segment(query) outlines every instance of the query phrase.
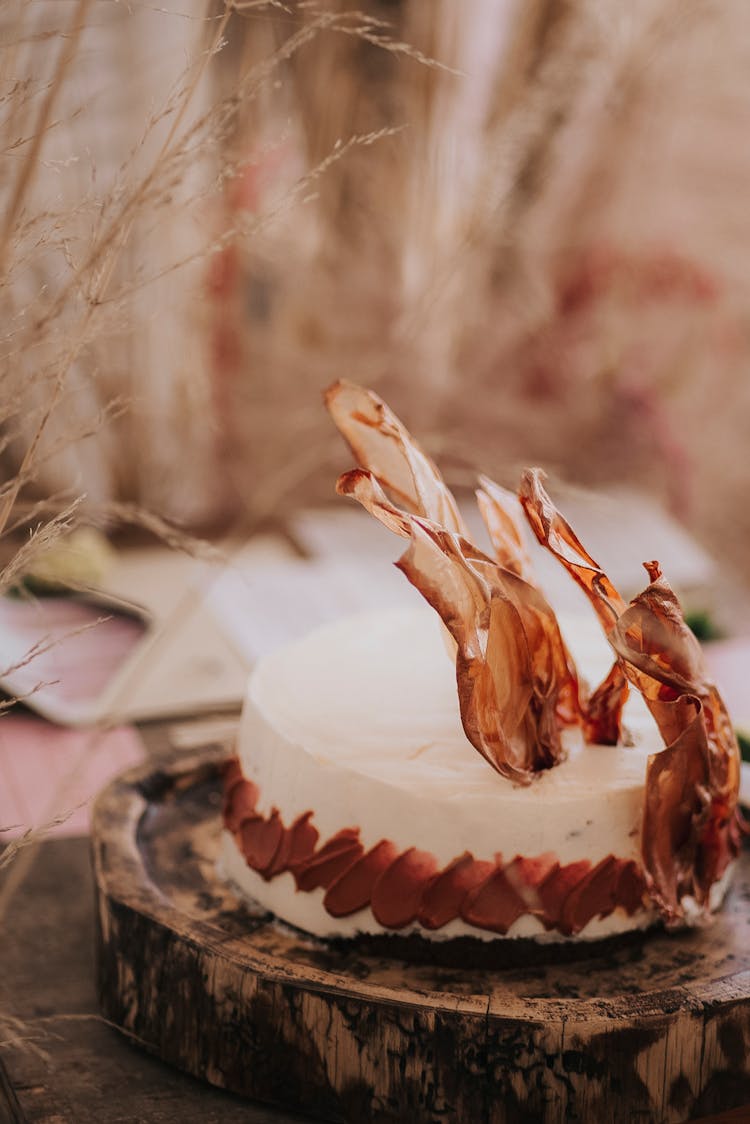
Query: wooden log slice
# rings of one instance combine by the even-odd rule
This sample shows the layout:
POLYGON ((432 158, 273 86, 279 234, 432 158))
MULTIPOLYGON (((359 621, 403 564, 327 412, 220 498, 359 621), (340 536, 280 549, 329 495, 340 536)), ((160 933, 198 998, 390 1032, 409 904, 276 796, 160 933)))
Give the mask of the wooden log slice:
POLYGON ((128 772, 106 789, 95 806, 93 844, 98 906, 98 977, 102 1011, 133 1040, 172 1064, 235 1092, 335 1121, 487 1124, 632 1121, 680 1121, 750 1102, 750 860, 744 853, 732 895, 711 929, 676 935, 661 933, 576 963, 530 965, 502 970, 456 969, 367 956, 330 947, 280 925, 263 909, 242 902, 216 871, 220 829, 219 754, 208 750, 155 772, 153 766, 128 772))

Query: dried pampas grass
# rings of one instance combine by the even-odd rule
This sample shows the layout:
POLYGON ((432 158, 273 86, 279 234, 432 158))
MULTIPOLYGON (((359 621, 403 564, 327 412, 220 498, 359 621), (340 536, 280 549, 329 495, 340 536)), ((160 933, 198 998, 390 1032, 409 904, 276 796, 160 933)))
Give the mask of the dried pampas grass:
MULTIPOLYGON (((220 525, 243 500, 232 496, 222 451, 223 389, 211 359, 217 348, 212 280, 234 245, 268 247, 263 233, 290 224, 313 196, 320 203, 346 179, 342 171, 400 132, 400 124, 363 121, 358 129, 322 127, 260 208, 221 205, 241 193, 253 170, 243 138, 248 120, 262 122, 265 153, 285 148, 291 128, 286 77, 320 51, 331 58, 332 44, 344 44, 349 56, 362 49, 425 70, 437 64, 389 31, 381 20, 343 6, 302 3, 293 10, 273 2, 206 2, 187 14, 175 0, 164 7, 111 5, 100 0, 19 0, 4 13, 7 49, 0 53, 0 81, 4 95, 6 150, 21 160, 19 175, 9 182, 0 293, 7 326, 0 354, 0 374, 6 394, 4 461, 26 490, 85 492, 89 503, 132 502, 192 525, 220 525), (250 49, 239 50, 239 27, 250 27, 250 49), (278 37, 268 13, 276 13, 289 33, 278 37), (50 45, 63 44, 52 63, 50 45)), ((219 316, 225 320, 243 313, 219 292, 219 316)))
MULTIPOLYGON (((172 50, 140 62, 124 82, 135 41, 156 31, 166 17, 145 7, 132 14, 124 7, 81 0, 77 3, 32 1, 8 6, 4 13, 7 48, 0 57, 5 106, 6 162, 12 151, 18 164, 2 240, 2 298, 6 329, 0 363, 5 402, 6 464, 16 468, 21 485, 86 492, 93 501, 135 493, 148 504, 160 497, 139 478, 143 464, 131 454, 141 430, 152 452, 150 469, 159 483, 178 477, 168 458, 178 442, 163 428, 166 415, 183 423, 182 436, 205 448, 210 440, 200 416, 210 391, 199 362, 188 363, 191 345, 186 290, 177 301, 170 298, 168 273, 180 266, 189 290, 190 257, 207 242, 198 225, 197 207, 211 180, 203 159, 218 144, 216 121, 206 119, 205 71, 219 47, 228 13, 221 20, 174 18, 169 25, 177 31, 172 50), (145 415, 139 388, 144 346, 162 407, 145 415), (203 25, 209 22, 214 39, 203 44, 203 25), (60 48, 49 78, 51 44, 60 48), (96 440, 82 440, 94 425, 96 440), (128 400, 127 412, 112 405, 128 400)), ((190 479, 174 506, 194 515, 207 498, 190 479)))

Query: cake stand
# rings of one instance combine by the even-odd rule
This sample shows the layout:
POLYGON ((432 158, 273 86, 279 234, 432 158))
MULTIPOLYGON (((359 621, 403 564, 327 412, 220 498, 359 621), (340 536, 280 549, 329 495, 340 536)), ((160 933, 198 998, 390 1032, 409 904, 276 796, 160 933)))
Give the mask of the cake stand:
POLYGON ((157 769, 152 764, 123 774, 100 795, 94 812, 93 843, 98 919, 98 982, 103 1013, 136 1043, 172 1064, 239 1094, 334 1121, 484 1124, 610 1120, 678 1122, 750 1101, 750 856, 743 854, 733 892, 711 929, 672 936, 662 933, 581 961, 487 970, 420 965, 338 951, 286 928, 261 909, 243 904, 215 870, 220 834, 220 750, 208 748, 157 769))

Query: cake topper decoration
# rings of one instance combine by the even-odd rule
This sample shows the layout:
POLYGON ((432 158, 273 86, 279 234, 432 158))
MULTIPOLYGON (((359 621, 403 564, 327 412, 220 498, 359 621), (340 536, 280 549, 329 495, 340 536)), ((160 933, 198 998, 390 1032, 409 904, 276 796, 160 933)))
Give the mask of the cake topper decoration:
POLYGON ((699 643, 685 622, 677 596, 662 576, 658 562, 644 563, 651 582, 628 606, 580 543, 543 488, 541 472, 528 469, 521 480, 521 501, 538 538, 562 563, 588 593, 618 659, 608 678, 615 685, 624 676, 640 691, 665 741, 665 749, 649 758, 646 779, 641 848, 648 889, 668 925, 684 921, 689 902, 698 919, 709 919, 711 889, 739 851, 738 795, 740 754, 734 731, 717 688, 707 677, 699 643))
POLYGON ((502 567, 529 582, 534 584, 532 563, 525 545, 519 516, 521 512, 518 499, 514 494, 483 475, 480 479, 480 486, 476 491, 477 503, 498 561, 502 567))
POLYGON ((740 755, 734 731, 717 688, 706 676, 697 640, 686 624, 674 593, 655 568, 650 586, 633 601, 614 628, 611 641, 622 660, 629 678, 642 692, 667 747, 649 759, 642 836, 643 862, 652 893, 668 920, 682 920, 685 896, 694 900, 704 917, 709 916, 711 888, 739 852, 739 824, 737 812, 740 755))
POLYGON ((550 605, 529 578, 529 565, 507 493, 484 478, 481 502, 500 561, 491 558, 468 541, 456 503, 437 470, 393 413, 372 392, 348 383, 336 383, 326 394, 327 405, 363 467, 344 474, 337 483, 338 492, 356 499, 391 530, 411 542, 397 565, 441 617, 456 645, 456 675, 462 723, 469 740, 497 771, 517 783, 528 784, 537 773, 558 763, 565 756, 560 727, 580 721, 577 675, 550 605), (413 510, 404 510, 389 499, 386 490, 413 510))

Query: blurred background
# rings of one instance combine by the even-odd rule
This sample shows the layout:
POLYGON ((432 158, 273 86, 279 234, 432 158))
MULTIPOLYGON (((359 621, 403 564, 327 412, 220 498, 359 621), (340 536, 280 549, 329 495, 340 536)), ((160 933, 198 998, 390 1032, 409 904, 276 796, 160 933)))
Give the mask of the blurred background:
POLYGON ((748 9, 743 0, 463 0, 388 0, 299 2, 211 1, 10 0, 2 7, 2 234, 0 238, 4 479, 3 497, 27 513, 85 494, 90 510, 131 502, 195 530, 249 529, 307 504, 328 501, 345 456, 321 404, 321 389, 341 375, 377 388, 440 462, 451 484, 468 487, 479 469, 512 486, 521 464, 541 464, 569 487, 633 485, 661 503, 728 566, 742 575, 750 534, 750 463, 745 455, 750 409, 748 318, 750 299, 747 120, 750 104, 748 9))

